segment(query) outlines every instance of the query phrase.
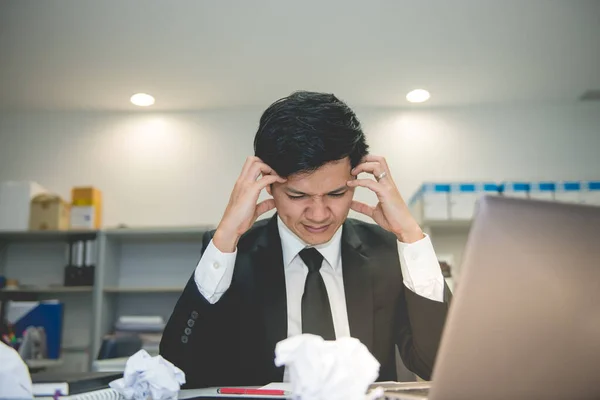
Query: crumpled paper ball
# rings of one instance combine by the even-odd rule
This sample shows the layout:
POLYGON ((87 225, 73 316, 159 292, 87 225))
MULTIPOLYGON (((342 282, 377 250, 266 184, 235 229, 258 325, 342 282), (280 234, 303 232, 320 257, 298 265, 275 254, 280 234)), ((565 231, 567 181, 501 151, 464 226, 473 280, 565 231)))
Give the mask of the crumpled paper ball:
POLYGON ((346 337, 333 341, 325 341, 319 336, 304 334, 286 339, 278 343, 275 350, 276 355, 275 362, 277 366, 285 365, 288 369, 294 399, 311 400, 364 400, 369 386, 378 378, 380 364, 364 345, 358 339, 346 337))
POLYGON ((152 357, 145 350, 141 350, 129 358, 126 364, 123 377, 110 383, 109 386, 118 392, 128 400, 168 400, 177 399, 180 388, 185 382, 185 373, 161 356, 152 357))

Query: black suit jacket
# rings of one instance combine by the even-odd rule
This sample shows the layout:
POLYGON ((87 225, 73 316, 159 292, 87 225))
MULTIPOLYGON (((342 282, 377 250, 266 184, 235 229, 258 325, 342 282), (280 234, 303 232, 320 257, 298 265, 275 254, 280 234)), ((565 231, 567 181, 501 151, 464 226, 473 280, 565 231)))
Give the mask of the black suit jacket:
MULTIPOLYGON (((232 284, 217 303, 211 305, 199 292, 192 274, 165 328, 160 346, 160 354, 186 372, 186 388, 226 385, 260 385, 283 380, 283 369, 274 366, 274 350, 277 343, 287 337, 287 312, 285 280, 281 245, 276 216, 270 219, 257 222, 239 241, 232 284)), ((394 345, 397 345, 404 364, 423 379, 430 379, 449 303, 436 302, 417 295, 404 287, 399 260, 396 237, 377 226, 348 218, 344 224, 342 236, 342 261, 344 288, 351 336, 359 339, 381 363, 379 380, 396 380, 395 355, 394 345)), ((214 231, 206 234, 203 240, 203 252, 210 242, 214 231)))

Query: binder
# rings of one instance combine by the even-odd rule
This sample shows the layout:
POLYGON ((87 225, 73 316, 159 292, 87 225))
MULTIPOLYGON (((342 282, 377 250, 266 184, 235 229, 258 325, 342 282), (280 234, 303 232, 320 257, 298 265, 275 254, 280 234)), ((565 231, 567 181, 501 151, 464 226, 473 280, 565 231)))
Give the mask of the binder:
POLYGON ((6 313, 6 320, 10 324, 17 338, 22 338, 28 327, 43 327, 47 341, 47 359, 56 359, 60 358, 60 353, 62 334, 63 308, 63 304, 54 300, 55 301, 31 302, 25 302, 9 301, 6 313))

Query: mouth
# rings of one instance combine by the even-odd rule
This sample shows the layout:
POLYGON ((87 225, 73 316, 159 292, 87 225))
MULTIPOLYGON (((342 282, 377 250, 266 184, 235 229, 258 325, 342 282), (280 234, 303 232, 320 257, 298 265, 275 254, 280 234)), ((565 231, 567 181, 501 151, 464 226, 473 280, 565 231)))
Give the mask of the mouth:
POLYGON ((313 233, 320 233, 324 232, 328 229, 330 225, 326 225, 318 227, 312 226, 310 226, 303 224, 304 227, 308 232, 313 233))

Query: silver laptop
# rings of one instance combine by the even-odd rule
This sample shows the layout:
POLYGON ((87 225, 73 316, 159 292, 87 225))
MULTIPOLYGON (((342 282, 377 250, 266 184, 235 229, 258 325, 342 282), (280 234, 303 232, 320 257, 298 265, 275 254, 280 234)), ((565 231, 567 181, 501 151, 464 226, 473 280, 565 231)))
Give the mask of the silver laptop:
POLYGON ((600 399, 600 207, 497 197, 484 197, 479 202, 478 211, 470 232, 464 257, 461 278, 451 306, 433 374, 431 387, 428 394, 416 387, 406 392, 385 391, 388 398, 427 398, 431 400, 558 399, 600 399))

